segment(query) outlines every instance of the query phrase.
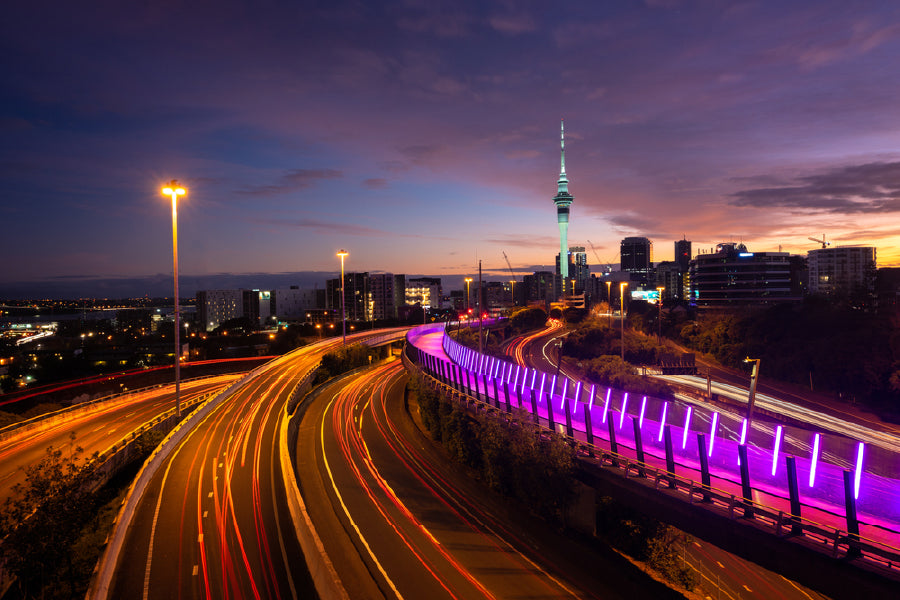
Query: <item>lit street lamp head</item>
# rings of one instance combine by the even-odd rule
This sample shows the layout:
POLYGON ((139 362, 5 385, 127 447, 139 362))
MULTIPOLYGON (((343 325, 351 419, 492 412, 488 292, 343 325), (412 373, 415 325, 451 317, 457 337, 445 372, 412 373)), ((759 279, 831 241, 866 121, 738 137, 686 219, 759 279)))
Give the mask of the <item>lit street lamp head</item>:
POLYGON ((162 194, 167 196, 171 196, 174 202, 178 196, 186 195, 186 190, 182 187, 178 186, 177 180, 172 180, 167 187, 162 188, 162 194))

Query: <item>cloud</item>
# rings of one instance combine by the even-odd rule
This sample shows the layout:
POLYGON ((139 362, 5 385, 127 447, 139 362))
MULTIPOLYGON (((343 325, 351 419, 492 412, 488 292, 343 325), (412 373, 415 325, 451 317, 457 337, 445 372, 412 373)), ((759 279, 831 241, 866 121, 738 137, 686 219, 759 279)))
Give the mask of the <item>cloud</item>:
POLYGON ((252 196, 268 196, 281 194, 300 189, 308 188, 318 181, 324 179, 334 179, 343 177, 342 171, 333 169, 294 169, 281 176, 277 183, 256 186, 246 187, 237 192, 241 194, 252 196))
POLYGON ((503 246, 507 246, 529 248, 559 247, 559 238, 550 236, 531 236, 525 237, 511 236, 495 238, 486 240, 487 242, 503 246))
POLYGON ((414 164, 419 165, 427 163, 431 161, 437 156, 441 149, 440 145, 432 144, 418 144, 400 148, 400 153, 406 157, 414 164))
POLYGON ((317 233, 332 235, 339 233, 347 235, 372 236, 378 237, 391 236, 395 236, 398 234, 377 229, 347 223, 331 222, 323 221, 315 219, 256 219, 255 222, 260 224, 312 230, 317 233))
POLYGON ((507 14, 505 15, 496 15, 488 19, 490 25, 496 30, 501 33, 513 35, 521 34, 535 31, 537 27, 534 20, 531 15, 523 14, 507 14))
POLYGON ((368 189, 385 189, 388 185, 388 181, 384 178, 368 178, 363 181, 363 186, 368 189))
POLYGON ((745 189, 731 194, 729 204, 741 207, 797 209, 813 213, 845 214, 874 213, 887 213, 900 211, 900 162, 880 162, 835 168, 827 172, 798 178, 793 184, 745 189))

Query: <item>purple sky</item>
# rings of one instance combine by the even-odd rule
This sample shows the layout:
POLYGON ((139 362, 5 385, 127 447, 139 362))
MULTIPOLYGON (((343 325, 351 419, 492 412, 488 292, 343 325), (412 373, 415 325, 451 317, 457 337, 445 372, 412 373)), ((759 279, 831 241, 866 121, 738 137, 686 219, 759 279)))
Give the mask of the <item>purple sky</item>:
POLYGON ((588 246, 589 259, 615 262, 622 237, 641 234, 654 240, 655 260, 671 260, 674 240, 687 237, 697 249, 741 239, 753 250, 805 253, 823 233, 836 244, 875 244, 880 266, 900 265, 900 2, 734 2, 661 0, 602 2, 277 2, 129 2, 88 0, 84 2, 17 2, 5 7, 0 44, 0 225, 0 292, 32 283, 171 276, 171 214, 160 184, 177 177, 190 191, 179 207, 179 256, 182 275, 335 271, 339 247, 349 250, 347 269, 450 276, 473 272, 480 257, 487 271, 504 269, 503 250, 521 274, 552 263, 559 247, 553 198, 559 169, 558 119, 566 118, 569 188, 574 197, 569 244, 588 246))

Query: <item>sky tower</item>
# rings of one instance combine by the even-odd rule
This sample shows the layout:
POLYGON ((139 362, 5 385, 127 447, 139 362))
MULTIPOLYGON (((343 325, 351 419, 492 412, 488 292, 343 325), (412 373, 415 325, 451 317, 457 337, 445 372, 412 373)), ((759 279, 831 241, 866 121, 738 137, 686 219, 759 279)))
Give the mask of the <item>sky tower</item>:
POLYGON ((565 286, 565 281, 568 277, 568 241, 567 234, 569 218, 569 207, 575 198, 568 191, 568 181, 565 169, 564 136, 564 121, 561 119, 561 170, 558 181, 558 191, 554 199, 557 209, 557 216, 560 234, 560 274, 563 280, 563 286, 565 286))

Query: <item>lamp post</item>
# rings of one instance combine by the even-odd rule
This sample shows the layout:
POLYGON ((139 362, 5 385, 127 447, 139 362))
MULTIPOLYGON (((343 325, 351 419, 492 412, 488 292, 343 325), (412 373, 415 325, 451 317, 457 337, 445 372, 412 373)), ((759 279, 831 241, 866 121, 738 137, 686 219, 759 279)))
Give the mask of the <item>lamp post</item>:
POLYGON ((343 345, 346 345, 346 323, 345 300, 345 288, 344 265, 344 260, 347 255, 348 257, 348 252, 341 248, 337 254, 341 260, 341 295, 342 319, 343 345))
POLYGON ((620 282, 620 305, 621 327, 621 358, 624 363, 624 338, 625 318, 625 314, 624 291, 627 286, 627 282, 620 282))
POLYGON ((662 298, 662 294, 666 287, 657 287, 656 289, 658 292, 658 338, 657 342, 659 346, 661 343, 661 318, 662 298))
POLYGON ((175 382, 176 418, 180 418, 181 414, 180 405, 180 318, 178 274, 177 231, 177 198, 186 194, 186 190, 178 185, 177 180, 173 179, 168 185, 162 189, 162 194, 171 197, 172 203, 172 224, 173 246, 174 296, 174 325, 175 359, 174 363, 175 375, 175 382))
POLYGON ((748 440, 751 433, 751 428, 752 414, 755 401, 755 395, 759 373, 760 359, 757 359, 746 357, 743 362, 748 363, 753 363, 751 374, 751 379, 747 411, 747 428, 748 440))
POLYGON ((605 283, 607 287, 608 314, 609 322, 609 328, 611 329, 612 306, 611 295, 611 281, 606 281, 605 283))
POLYGON ((470 307, 470 285, 472 281, 473 281, 471 277, 467 277, 464 279, 466 286, 466 315, 468 315, 470 307))

